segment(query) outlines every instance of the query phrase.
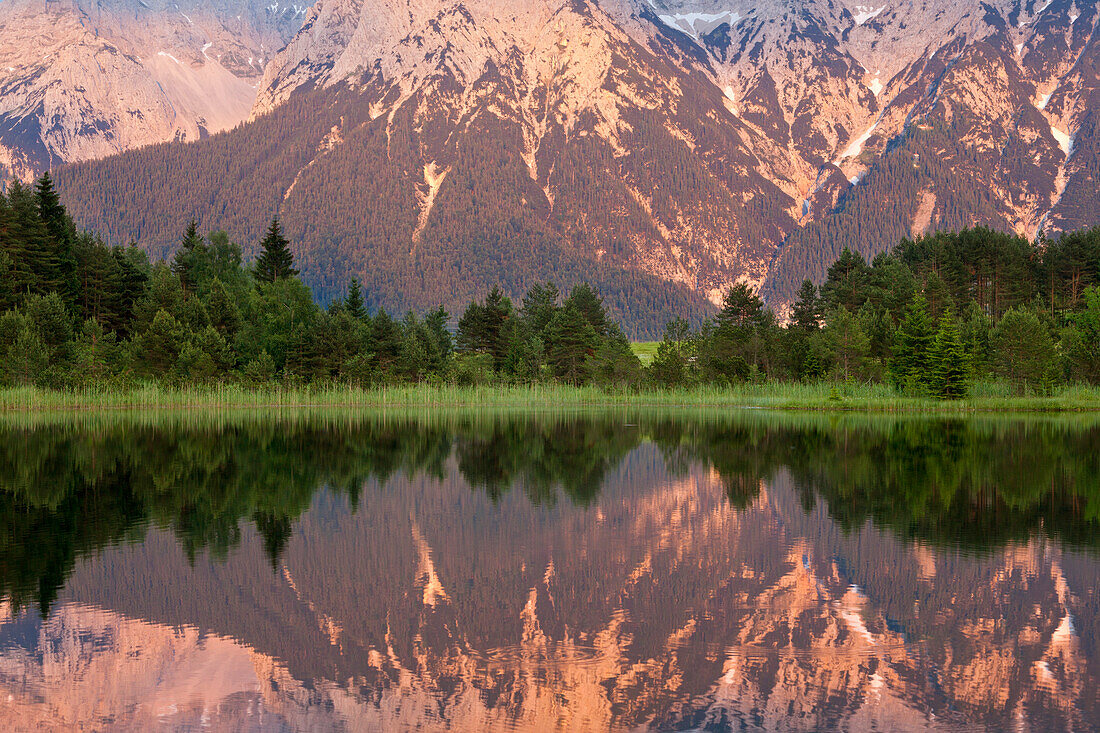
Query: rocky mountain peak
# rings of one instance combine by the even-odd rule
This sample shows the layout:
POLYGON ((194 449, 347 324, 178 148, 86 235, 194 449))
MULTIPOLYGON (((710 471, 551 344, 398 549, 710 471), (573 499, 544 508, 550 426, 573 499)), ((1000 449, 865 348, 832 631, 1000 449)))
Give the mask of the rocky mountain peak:
POLYGON ((43 3, 29 0, 5 0, 0 5, 0 174, 28 177, 60 163, 96 158, 156 142, 196 139, 234 126, 248 117, 265 64, 293 36, 309 8, 307 3, 282 7, 279 3, 146 0, 60 0, 43 3))
MULTIPOLYGON (((722 0, 319 0, 281 51, 268 58, 263 39, 264 72, 252 76, 224 59, 208 63, 194 39, 137 66, 158 81, 171 71, 213 90, 258 85, 251 110, 220 103, 221 119, 199 102, 217 95, 172 97, 173 109, 192 107, 188 116, 139 108, 161 140, 175 132, 189 141, 248 116, 250 121, 220 152, 267 146, 263 197, 248 182, 219 180, 223 167, 209 169, 201 201, 237 211, 242 194, 258 198, 247 211, 205 222, 255 235, 275 205, 302 246, 315 288, 336 291, 349 276, 385 271, 374 284, 379 302, 395 307, 434 307, 438 282, 454 283, 456 299, 472 296, 486 283, 512 284, 519 293, 536 277, 601 280, 624 305, 659 281, 678 305, 716 303, 731 283, 750 282, 777 306, 789 301, 805 277, 819 280, 845 246, 872 258, 904 237, 980 224, 1033 237, 1097 223, 1100 200, 1095 192, 1098 45, 1096 0, 889 0, 722 0), (178 116, 205 122, 174 128, 178 116), (448 264, 460 256, 473 270, 448 264)), ((78 174, 89 220, 113 236, 150 236, 155 250, 178 240, 178 224, 125 221, 92 209, 112 209, 103 176, 129 175, 113 163, 78 174)), ((22 121, 38 118, 24 110, 1 136, 51 139, 22 121)), ((120 50, 118 57, 147 59, 170 40, 158 36, 138 50, 120 50)), ((83 158, 135 144, 113 131, 83 158)), ((167 152, 201 168, 209 150, 167 152)), ((148 197, 191 196, 164 180, 148 197)), ((192 39, 195 32, 185 20, 173 20, 173 39, 192 39)), ((119 131, 129 110, 118 110, 101 125, 119 131)), ((87 104, 93 130, 108 100, 87 104)), ((97 99, 94 85, 81 82, 73 97, 97 99)), ((165 106, 158 88, 148 86, 147 98, 165 106)))

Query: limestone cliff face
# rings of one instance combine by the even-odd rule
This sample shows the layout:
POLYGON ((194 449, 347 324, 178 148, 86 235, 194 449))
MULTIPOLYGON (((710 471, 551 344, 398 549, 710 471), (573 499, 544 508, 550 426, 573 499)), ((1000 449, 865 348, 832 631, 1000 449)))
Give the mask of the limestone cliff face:
MULTIPOLYGON (((663 298, 703 309, 735 281, 752 282, 777 307, 789 301, 805 277, 819 279, 845 245, 872 257, 905 236, 982 224, 1035 237, 1100 222, 1098 122, 1100 49, 1097 0, 920 0, 730 0, 321 0, 314 6, 222 7, 203 0, 190 9, 119 0, 117 7, 4 0, 0 16, 0 164, 22 176, 57 161, 91 159, 160 140, 192 140, 250 119, 217 149, 186 146, 80 169, 70 178, 80 222, 121 240, 136 238, 161 253, 179 239, 179 219, 194 215, 239 237, 257 237, 275 205, 304 254, 303 273, 318 290, 331 294, 355 274, 391 309, 437 306, 436 284, 470 297, 469 281, 516 284, 552 278, 660 283, 663 298), (130 187, 133 212, 204 206, 176 217, 127 214, 111 203, 118 185, 130 187), (203 192, 172 178, 142 185, 173 165, 202 169, 203 192), (257 156, 264 173, 224 161, 257 156), (474 264, 476 271, 447 270, 455 258, 474 264)), ((623 300, 656 299, 630 291, 623 300)))
MULTIPOLYGON (((378 4, 346 0, 322 0, 298 35, 267 69, 253 114, 267 114, 299 89, 348 84, 368 95, 377 114, 392 117, 411 104, 422 126, 439 137, 417 142, 429 158, 441 156, 440 143, 458 147, 472 117, 487 111, 515 131, 494 131, 505 145, 513 133, 546 205, 570 221, 593 219, 592 213, 568 208, 570 182, 552 175, 570 136, 591 133, 618 165, 599 173, 622 181, 631 198, 620 205, 632 228, 581 226, 601 257, 600 239, 630 239, 626 259, 638 268, 715 296, 733 280, 767 283, 766 292, 779 302, 790 296, 790 284, 807 272, 781 246, 793 242, 793 255, 805 255, 802 240, 842 247, 834 223, 854 216, 871 236, 856 244, 871 255, 904 236, 934 228, 987 224, 1029 235, 1093 223, 1087 179, 1096 162, 1091 141, 1096 82, 1096 4, 1062 0, 1044 3, 911 2, 883 3, 807 1, 621 0, 566 2, 559 0, 421 0, 378 4), (742 200, 744 207, 717 205, 710 186, 678 191, 672 166, 644 165, 659 194, 627 172, 643 150, 662 146, 666 133, 728 195, 742 200), (857 208, 860 197, 880 204, 877 212, 857 208), (643 129, 636 117, 647 111, 657 118, 643 129)), ((431 205, 448 168, 426 158, 420 201, 431 205)), ((826 265, 835 253, 817 255, 826 265)))
POLYGON ((111 2, 4 0, 0 5, 0 179, 11 175, 26 178, 62 163, 95 158, 157 142, 194 140, 231 127, 246 119, 255 97, 257 83, 269 58, 295 33, 308 8, 304 1, 297 6, 211 0, 116 0, 111 2))
MULTIPOLYGON (((441 198, 461 170, 467 150, 496 147, 523 178, 500 175, 498 196, 515 196, 567 238, 592 242, 587 257, 620 261, 632 268, 696 290, 715 300, 736 280, 763 281, 778 232, 752 215, 754 200, 777 199, 776 208, 793 210, 797 204, 772 182, 789 167, 777 154, 755 155, 775 148, 767 136, 731 115, 726 101, 701 63, 701 51, 664 36, 642 18, 633 18, 620 7, 583 0, 424 0, 386 4, 335 1, 316 5, 297 36, 267 68, 253 115, 269 114, 301 88, 350 88, 370 105, 372 121, 383 119, 390 155, 414 160, 418 169, 407 183, 418 202, 408 248, 415 255, 432 232, 441 198), (677 164, 691 169, 683 192, 670 192, 666 175, 677 164), (412 135, 394 136, 407 118, 412 135)), ((311 175, 323 178, 324 161, 311 175)))

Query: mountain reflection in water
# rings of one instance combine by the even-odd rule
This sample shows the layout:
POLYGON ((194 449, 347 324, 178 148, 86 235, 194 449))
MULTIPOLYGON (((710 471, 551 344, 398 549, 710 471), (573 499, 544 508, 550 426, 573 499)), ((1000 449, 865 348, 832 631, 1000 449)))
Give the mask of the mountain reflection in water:
POLYGON ((0 720, 8 730, 474 730, 762 730, 1100 729, 1100 423, 1067 419, 868 419, 752 413, 694 418, 658 413, 518 418, 455 415, 447 419, 341 416, 141 422, 119 418, 0 426, 0 720))

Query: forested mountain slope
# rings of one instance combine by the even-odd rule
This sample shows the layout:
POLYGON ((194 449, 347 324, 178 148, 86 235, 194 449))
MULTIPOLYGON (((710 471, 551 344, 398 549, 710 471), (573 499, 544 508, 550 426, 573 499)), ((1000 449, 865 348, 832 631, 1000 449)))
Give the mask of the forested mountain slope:
POLYGON ((57 172, 77 220, 119 239, 135 238, 156 253, 168 253, 191 216, 250 245, 274 212, 283 218, 308 281, 322 293, 338 293, 352 274, 363 279, 374 304, 422 308, 466 300, 498 282, 515 294, 535 280, 585 278, 604 287, 624 318, 633 308, 697 315, 737 280, 753 283, 777 306, 790 301, 804 276, 820 279, 845 245, 871 256, 907 235, 980 223, 1034 237, 1096 222, 1096 2, 901 3, 871 7, 813 0, 718 6, 708 0, 423 0, 393 1, 321 0, 285 49, 267 65, 249 124, 197 144, 154 147, 57 172))

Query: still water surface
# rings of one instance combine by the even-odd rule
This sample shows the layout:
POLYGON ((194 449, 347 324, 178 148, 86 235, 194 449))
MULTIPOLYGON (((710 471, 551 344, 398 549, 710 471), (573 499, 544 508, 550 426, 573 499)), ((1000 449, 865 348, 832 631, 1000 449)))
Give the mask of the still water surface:
POLYGON ((789 416, 758 413, 705 416, 618 413, 532 418, 454 415, 444 418, 337 416, 136 422, 120 417, 0 425, 0 724, 4 730, 461 730, 1100 730, 1100 423, 1068 419, 886 419, 789 416))

